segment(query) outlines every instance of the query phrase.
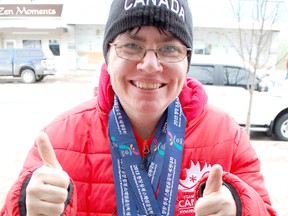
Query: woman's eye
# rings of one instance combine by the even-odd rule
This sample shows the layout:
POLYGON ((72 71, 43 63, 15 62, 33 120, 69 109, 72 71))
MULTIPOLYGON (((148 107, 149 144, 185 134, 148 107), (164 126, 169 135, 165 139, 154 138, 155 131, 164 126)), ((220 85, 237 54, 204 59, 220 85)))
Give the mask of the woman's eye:
POLYGON ((159 48, 160 53, 161 52, 167 52, 165 53, 172 52, 176 52, 178 50, 176 46, 166 45, 159 48))
POLYGON ((123 46, 123 48, 130 49, 140 49, 143 48, 139 45, 134 43, 125 43, 123 46))

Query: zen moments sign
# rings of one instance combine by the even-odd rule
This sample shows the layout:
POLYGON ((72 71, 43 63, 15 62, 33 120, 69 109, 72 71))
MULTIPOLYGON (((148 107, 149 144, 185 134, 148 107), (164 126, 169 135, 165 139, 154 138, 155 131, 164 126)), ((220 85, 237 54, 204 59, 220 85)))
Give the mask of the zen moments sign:
POLYGON ((7 17, 61 17, 62 12, 63 4, 17 4, 19 5, 13 4, 0 4, 0 18, 7 17))

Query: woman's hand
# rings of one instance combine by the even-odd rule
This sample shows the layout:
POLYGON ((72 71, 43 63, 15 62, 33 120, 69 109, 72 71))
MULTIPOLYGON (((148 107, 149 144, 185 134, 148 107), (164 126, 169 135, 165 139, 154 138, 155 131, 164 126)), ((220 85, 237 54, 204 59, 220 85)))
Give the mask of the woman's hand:
POLYGON ((41 215, 60 215, 63 213, 65 206, 65 201, 67 200, 68 192, 67 188, 68 188, 70 181, 68 174, 63 170, 56 157, 48 136, 44 133, 42 133, 37 137, 36 142, 38 146, 38 150, 44 165, 38 169, 33 173, 30 181, 27 187, 26 194, 26 207, 28 216, 41 215))
POLYGON ((233 197, 230 191, 226 186, 222 185, 222 180, 223 170, 221 166, 216 164, 211 169, 209 176, 207 180, 205 189, 204 190, 203 197, 199 198, 196 203, 195 208, 196 216, 206 216, 210 215, 227 216, 236 216, 236 205, 233 197))

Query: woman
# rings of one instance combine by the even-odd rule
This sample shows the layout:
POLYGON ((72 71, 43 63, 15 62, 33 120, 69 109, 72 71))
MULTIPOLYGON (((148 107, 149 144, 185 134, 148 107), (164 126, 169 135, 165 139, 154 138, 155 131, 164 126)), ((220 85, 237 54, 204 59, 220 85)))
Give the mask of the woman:
POLYGON ((195 80, 186 78, 191 55, 192 43, 192 24, 190 10, 185 0, 160 1, 133 1, 115 0, 112 4, 106 27, 103 50, 106 63, 102 68, 98 92, 98 96, 60 116, 47 126, 37 139, 27 158, 18 180, 11 189, 8 195, 1 215, 141 215, 247 215, 276 215, 271 205, 260 170, 259 160, 250 144, 248 137, 235 121, 218 109, 207 104, 207 97, 200 83, 195 80))

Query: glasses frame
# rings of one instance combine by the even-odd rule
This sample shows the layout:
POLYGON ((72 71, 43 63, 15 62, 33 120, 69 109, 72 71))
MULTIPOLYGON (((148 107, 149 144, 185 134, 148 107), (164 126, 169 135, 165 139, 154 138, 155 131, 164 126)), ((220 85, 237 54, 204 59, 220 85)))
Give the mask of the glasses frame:
POLYGON ((117 51, 117 45, 120 43, 124 43, 121 41, 120 41, 113 43, 109 43, 110 46, 114 46, 117 56, 123 59, 133 61, 138 61, 142 60, 145 56, 148 50, 154 52, 156 57, 158 61, 169 63, 177 63, 182 61, 188 56, 189 52, 192 52, 192 48, 187 47, 184 45, 180 44, 174 46, 181 46, 185 48, 186 48, 186 54, 182 57, 184 58, 179 60, 173 61, 168 61, 162 60, 159 56, 158 50, 164 46, 161 46, 155 49, 147 48, 144 47, 136 43, 134 44, 136 44, 143 49, 144 52, 142 57, 139 59, 134 59, 126 58, 120 55, 119 54, 117 51))

